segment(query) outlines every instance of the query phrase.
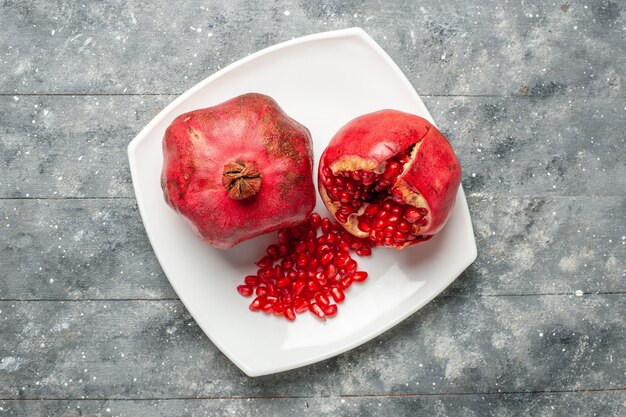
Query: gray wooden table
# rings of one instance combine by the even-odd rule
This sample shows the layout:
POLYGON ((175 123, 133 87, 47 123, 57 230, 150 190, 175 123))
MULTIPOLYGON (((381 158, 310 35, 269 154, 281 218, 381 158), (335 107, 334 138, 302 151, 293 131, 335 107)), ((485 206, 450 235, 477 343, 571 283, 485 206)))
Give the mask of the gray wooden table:
POLYGON ((184 7, 169 2, 3 1, 0 9, 0 415, 106 416, 235 415, 454 415, 626 416, 626 95, 626 2, 599 0, 560 2, 480 0, 428 1, 187 1, 184 7), (173 98, 220 68, 266 46, 306 34, 361 25, 387 51, 407 75, 459 153, 480 257, 444 294, 389 332, 350 352, 306 368, 254 379, 246 377, 204 336, 175 295, 151 250, 137 211, 125 152, 127 143, 173 98))

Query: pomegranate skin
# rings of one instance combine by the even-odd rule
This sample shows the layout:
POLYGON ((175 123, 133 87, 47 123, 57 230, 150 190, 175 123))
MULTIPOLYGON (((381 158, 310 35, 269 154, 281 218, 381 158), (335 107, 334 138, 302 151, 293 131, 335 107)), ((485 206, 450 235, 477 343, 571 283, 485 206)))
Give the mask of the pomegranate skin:
POLYGON ((208 244, 217 248, 227 249, 245 240, 285 227, 296 225, 305 220, 315 207, 315 191, 312 179, 313 158, 311 137, 308 129, 289 117, 270 96, 250 92, 212 107, 192 111, 178 116, 167 129, 162 142, 164 159, 161 177, 161 184, 166 202, 186 219, 196 233, 208 244))
MULTIPOLYGON (((426 241, 443 228, 454 205, 461 178, 461 166, 450 144, 443 134, 432 124, 419 116, 395 110, 382 110, 358 117, 344 125, 335 135, 322 155, 318 173, 320 194, 326 206, 334 217, 340 205, 330 199, 323 181, 323 170, 328 166, 334 175, 344 171, 381 171, 386 161, 414 145, 409 162, 404 165, 402 173, 398 175, 392 188, 402 195, 402 204, 427 209, 426 225, 420 228, 420 239, 393 246, 400 248, 426 241)), ((356 236, 367 238, 367 234, 358 229, 354 214, 348 222, 339 222, 350 232, 356 236)))

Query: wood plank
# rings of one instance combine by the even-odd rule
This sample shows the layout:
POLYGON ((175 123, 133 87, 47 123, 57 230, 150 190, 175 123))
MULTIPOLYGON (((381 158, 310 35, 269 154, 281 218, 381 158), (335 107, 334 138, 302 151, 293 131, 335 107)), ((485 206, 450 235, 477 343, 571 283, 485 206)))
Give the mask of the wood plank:
POLYGON ((119 416, 148 417, 193 416, 205 415, 216 416, 292 416, 296 415, 337 416, 408 416, 412 415, 477 416, 527 416, 531 415, 556 417, 616 416, 623 411, 626 391, 608 392, 543 393, 511 394, 433 395, 410 397, 329 397, 254 399, 219 399, 179 400, 174 399, 156 400, 92 400, 0 401, 0 411, 6 417, 39 415, 72 417, 87 416, 119 416))
MULTIPOLYGON (((0 200, 0 299, 34 300, 41 299, 89 299, 176 298, 154 255, 146 236, 135 202, 124 199, 94 199, 90 200, 0 200)), ((626 210, 626 197, 566 197, 520 198, 500 196, 470 196, 469 201, 479 253, 477 260, 445 293, 465 296, 538 293, 544 294, 585 292, 626 292, 626 240, 626 223, 618 221, 626 210)))
POLYGON ((167 96, 149 97, 126 96, 120 97, 51 97, 47 96, 0 97, 0 154, 3 162, 0 166, 0 197, 30 198, 89 197, 134 197, 126 152, 127 145, 136 135, 172 98, 167 96))
POLYGON ((2 223, 0 244, 0 299, 42 299, 172 298, 176 296, 163 273, 149 243, 135 201, 126 199, 64 200, 0 200, 0 216, 2 223))
MULTIPOLYGON (((540 99, 529 97, 508 98, 488 97, 426 97, 425 101, 438 123, 454 145, 463 166, 463 185, 469 193, 495 193, 511 195, 626 195, 626 167, 623 162, 625 145, 623 134, 623 98, 588 98, 580 102, 559 95, 540 99)), ((0 197, 12 198, 83 197, 134 197, 126 153, 126 144, 174 97, 170 96, 96 96, 63 97, 41 96, 18 97, 0 96, 0 169, 0 197)))
POLYGON ((4 28, 0 46, 2 51, 0 81, 3 93, 61 92, 92 93, 180 93, 217 70, 264 47, 310 33, 359 26, 367 30, 405 71, 421 94, 521 94, 520 90, 536 96, 573 92, 583 96, 621 94, 621 80, 626 78, 626 52, 623 40, 623 19, 619 2, 592 1, 563 10, 560 3, 533 1, 505 3, 492 0, 470 4, 461 0, 449 2, 407 2, 395 7, 375 0, 325 3, 309 2, 286 5, 245 0, 207 3, 195 0, 182 9, 171 2, 73 3, 59 4, 50 0, 38 2, 3 2, 0 24, 4 28))
POLYGON ((249 378, 239 371, 203 334, 178 301, 0 302, 0 399, 129 399, 306 396, 491 393, 504 393, 622 389, 626 388, 626 356, 623 347, 626 342, 626 331, 623 320, 626 313, 626 297, 619 295, 588 296, 440 297, 381 337, 341 356, 304 368, 272 376, 249 378))
POLYGON ((626 292, 626 223, 624 219, 626 212, 626 197, 559 197, 529 198, 475 195, 468 199, 478 250, 478 258, 458 280, 448 289, 448 293, 461 295, 488 294, 568 293, 585 292, 626 292))

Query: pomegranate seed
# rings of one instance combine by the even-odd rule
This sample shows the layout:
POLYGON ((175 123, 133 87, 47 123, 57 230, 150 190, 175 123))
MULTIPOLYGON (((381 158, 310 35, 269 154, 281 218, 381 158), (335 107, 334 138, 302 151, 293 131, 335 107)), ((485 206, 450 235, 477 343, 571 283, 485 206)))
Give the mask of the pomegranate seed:
POLYGON ((357 268, 357 263, 355 260, 351 259, 350 260, 346 266, 345 269, 346 273, 350 274, 355 272, 357 268))
POLYGON ((277 287, 279 288, 283 288, 289 285, 290 283, 290 279, 287 277, 286 277, 279 279, 276 283, 277 287))
POLYGON ((247 297, 251 296, 253 294, 253 290, 250 286, 246 285, 239 285, 238 287, 237 285, 237 290, 242 296, 247 297))
POLYGON ((300 294, 305 287, 306 286, 306 282, 301 280, 296 281, 292 282, 291 286, 293 294, 298 295, 300 294))
POLYGON ((267 291, 265 286, 260 286, 256 288, 255 292, 257 296, 263 297, 267 295, 267 291))
POLYGON ((264 267, 266 268, 262 268, 257 271, 257 274, 260 280, 266 280, 270 278, 273 274, 273 269, 270 267, 264 267))
POLYGON ((285 305, 291 305, 293 302, 293 298, 291 294, 289 293, 289 289, 287 288, 285 288, 281 299, 285 305))
POLYGON ((330 292, 332 297, 336 303, 339 303, 345 300, 345 295, 343 291, 339 288, 337 287, 333 287, 330 292))
POLYGON ((289 321, 293 321, 296 319, 296 315, 294 311, 294 308, 290 307, 286 307, 284 310, 284 315, 289 321))
POLYGON ((370 218, 375 216, 378 212, 379 210, 378 206, 370 204, 365 210, 364 213, 365 216, 370 217, 370 218))
POLYGON ((296 226, 289 229, 291 233, 291 234, 294 238, 299 239, 302 237, 302 230, 298 227, 296 226))
POLYGON ((326 218, 322 218, 321 223, 321 227, 322 233, 326 234, 327 233, 332 229, 332 225, 330 219, 326 218))
POLYGON ((261 310, 266 313, 268 313, 268 314, 272 312, 273 306, 274 303, 270 301, 265 301, 265 303, 261 305, 261 310))
POLYGON ((308 266, 309 271, 316 271, 317 267, 318 267, 320 262, 317 259, 313 258, 309 261, 308 266))
POLYGON ((322 308, 323 308, 329 304, 330 302, 327 296, 323 295, 325 294, 318 293, 315 297, 315 301, 316 301, 318 305, 322 306, 322 308))
POLYGON ((259 278, 255 275, 249 275, 244 278, 245 285, 254 286, 258 285, 259 281, 259 278))
POLYGON ((357 255, 362 256, 370 256, 372 253, 371 248, 367 247, 364 248, 360 249, 359 248, 356 252, 357 255))
POLYGON ((327 281, 327 277, 325 276, 323 271, 322 271, 315 273, 315 278, 319 284, 320 285, 326 285, 327 281))
POLYGON ((342 279, 339 283, 339 287, 343 290, 347 290, 354 281, 354 279, 353 277, 349 275, 342 279))
POLYGON ((306 287, 309 291, 314 292, 320 289, 320 284, 315 280, 310 280, 306 282, 306 287))
POLYGON ((335 264, 338 268, 342 268, 347 265, 347 264, 350 260, 351 259, 349 253, 346 251, 340 251, 335 258, 335 264))
POLYGON ((310 303, 308 307, 311 312, 315 315, 321 319, 325 320, 325 314, 323 310, 320 306, 315 303, 310 303))
POLYGON ((401 220, 397 225, 396 227, 398 231, 404 232, 408 232, 409 231, 411 226, 410 225, 407 221, 403 220, 401 220))
POLYGON ((289 259, 284 259, 281 261, 281 265, 283 269, 284 270, 288 270, 292 268, 294 264, 293 260, 289 259))
POLYGON ((271 258, 274 261, 278 260, 280 255, 279 254, 279 248, 277 245, 273 244, 269 246, 268 245, 267 252, 268 254, 271 258))
POLYGON ((330 263, 332 264, 328 264, 324 269, 324 276, 328 279, 330 279, 337 275, 338 271, 334 264, 330 263))
POLYGON ((368 273, 364 271, 357 271, 352 276, 355 282, 363 282, 367 279, 368 275, 368 273))
POLYGON ((391 192, 393 200, 399 203, 402 203, 403 201, 404 200, 402 191, 398 188, 393 188, 391 192))
POLYGON ((418 218, 422 217, 419 210, 415 207, 411 206, 405 210, 404 217, 405 218, 407 222, 411 223, 415 222, 418 218))
POLYGON ((393 235, 394 240, 402 242, 406 240, 407 236, 408 235, 404 232, 399 231, 395 231, 393 235))
POLYGON ((303 252, 301 253, 299 253, 296 262, 296 264, 301 267, 305 267, 306 266, 308 262, 306 254, 303 252))
POLYGON ((279 250, 279 255, 280 257, 284 257, 288 255, 290 251, 289 250, 288 246, 285 244, 281 244, 278 246, 279 250))
POLYGON ((383 174, 385 177, 392 178, 398 175, 401 169, 400 163, 393 161, 389 163, 388 163, 383 174))
POLYGON ((274 314, 279 315, 283 314, 283 313, 285 310, 285 304, 282 302, 281 301, 277 301, 277 302, 273 304, 272 310, 274 314))
POLYGON ((329 251, 331 251, 331 247, 326 244, 322 244, 318 246, 315 251, 317 255, 318 256, 319 256, 323 253, 329 251))
POLYGON ((302 301, 296 304, 295 304, 294 308, 297 314, 301 314, 308 310, 309 306, 309 302, 306 300, 302 300, 302 301))
POLYGON ((278 280, 285 276, 281 266, 279 265, 275 265, 274 268, 274 278, 278 280))
POLYGON ((424 217, 418 220, 417 220, 415 224, 422 227, 426 226, 428 223, 428 222, 427 218, 424 217))
POLYGON ((319 227, 321 224, 321 216, 317 213, 312 213, 309 218, 309 224, 315 229, 319 228, 319 227))
POLYGON ((371 230, 371 227, 369 223, 363 220, 359 219, 357 226, 360 231, 367 233, 371 230))
POLYGON ((321 256, 320 261, 323 266, 327 265, 333 260, 334 256, 332 252, 326 252, 321 256))
POLYGON ((252 311, 259 311, 261 307, 261 302, 264 301, 261 297, 256 297, 249 306, 249 309, 252 311))
POLYGON ((261 268, 266 268, 272 266, 273 262, 271 258, 270 258, 269 255, 265 256, 255 264, 261 268))
POLYGON ((286 229, 280 229, 278 232, 278 238, 279 244, 283 245, 287 245, 290 241, 291 240, 291 236, 288 230, 286 229))
POLYGON ((294 248, 296 253, 300 254, 306 251, 307 249, 307 244, 304 242, 300 241, 300 242, 296 244, 295 248, 294 248))
POLYGON ((348 219, 348 215, 344 213, 337 212, 335 215, 337 219, 338 220, 343 223, 346 223, 348 219))
POLYGON ((328 317, 332 317, 336 315, 338 310, 337 305, 335 304, 331 304, 323 308, 323 313, 328 317))

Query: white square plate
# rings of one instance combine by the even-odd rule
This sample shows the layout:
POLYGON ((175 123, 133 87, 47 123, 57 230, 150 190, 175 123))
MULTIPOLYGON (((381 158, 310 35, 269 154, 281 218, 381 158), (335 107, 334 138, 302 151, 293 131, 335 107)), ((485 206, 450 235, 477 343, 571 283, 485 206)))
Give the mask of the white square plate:
MULTIPOLYGON (((241 297, 235 289, 245 275, 255 273, 254 261, 259 259, 270 241, 275 240, 275 233, 247 241, 228 251, 213 249, 202 243, 180 217, 164 203, 159 180, 162 163, 161 143, 166 128, 177 115, 191 110, 212 106, 242 93, 255 92, 271 95, 289 115, 309 128, 313 137, 315 160, 319 157, 334 133, 355 116, 385 108, 398 109, 432 119, 424 104, 404 75, 384 51, 360 27, 306 36, 273 46, 241 60, 209 77, 176 99, 155 117, 129 145, 128 151, 133 182, 139 208, 149 238, 159 262, 173 287, 195 320, 215 345, 250 377, 288 370, 316 362, 352 349, 387 330, 418 310, 442 291, 475 260, 477 252, 469 213, 463 190, 459 190, 453 212, 444 230, 429 242, 401 251, 377 248, 371 258, 358 258, 360 269, 368 270, 370 278, 362 285, 353 285, 336 318, 321 323, 310 314, 300 315, 293 324, 285 319, 248 311, 250 299, 241 297)), ((317 211, 324 216, 328 214, 318 197, 317 211)))

